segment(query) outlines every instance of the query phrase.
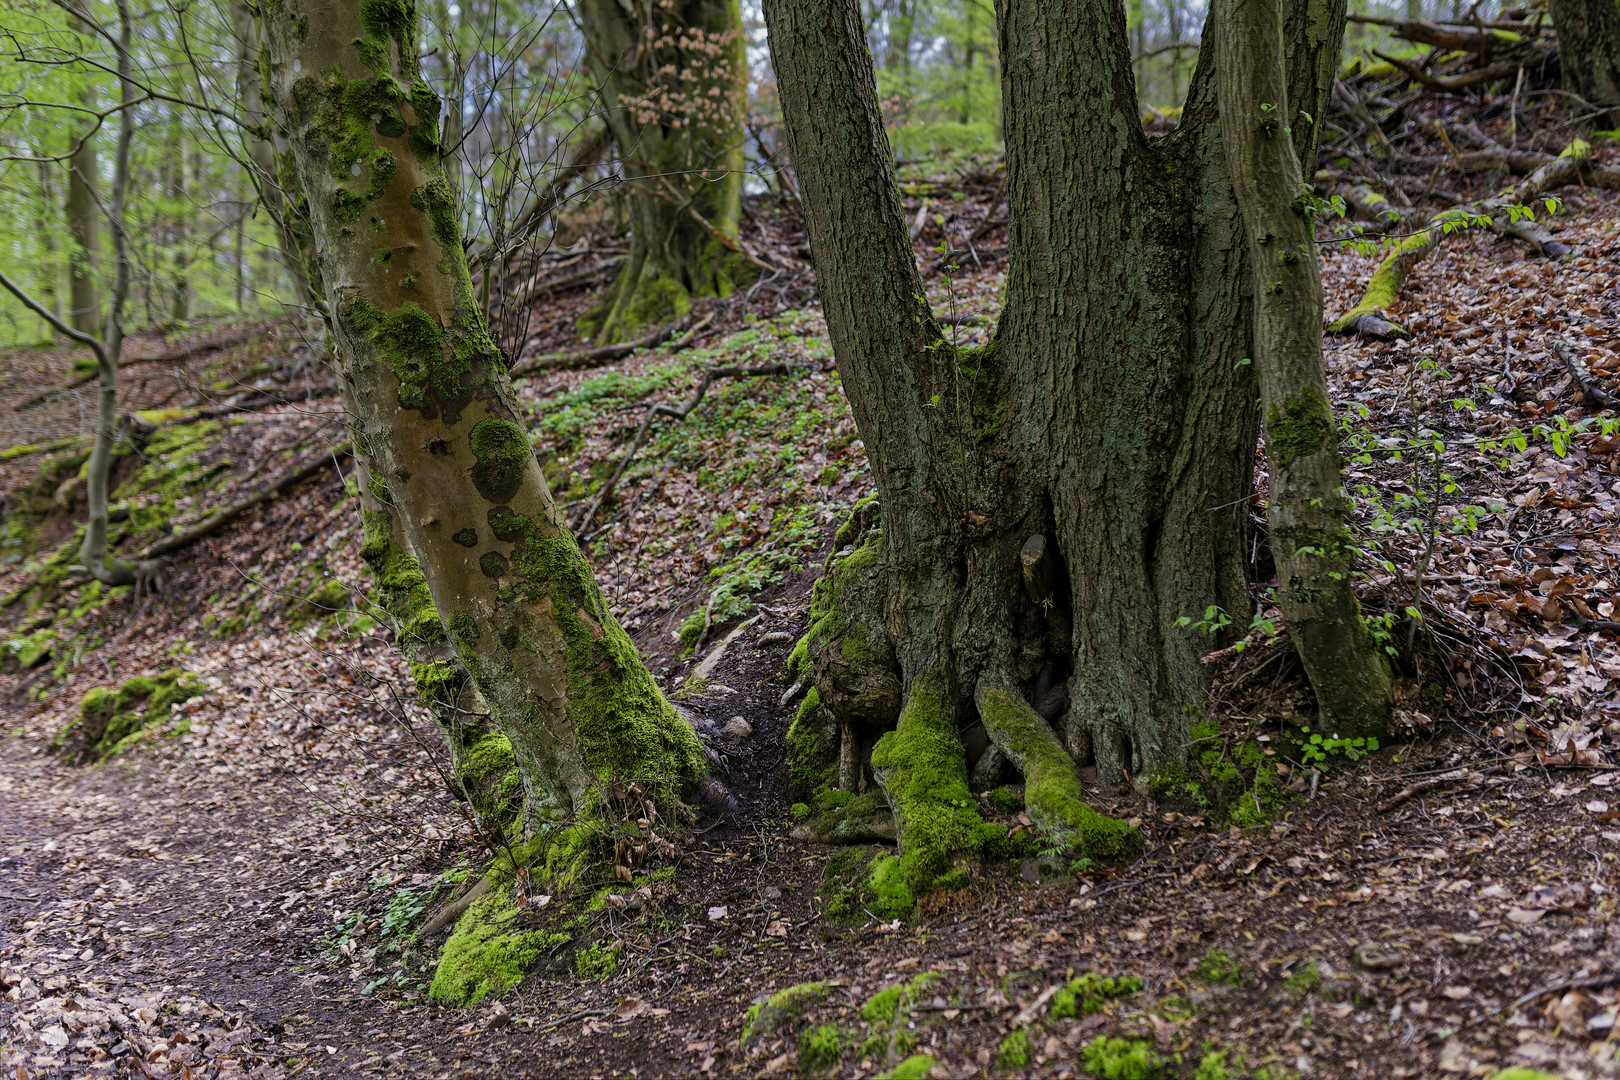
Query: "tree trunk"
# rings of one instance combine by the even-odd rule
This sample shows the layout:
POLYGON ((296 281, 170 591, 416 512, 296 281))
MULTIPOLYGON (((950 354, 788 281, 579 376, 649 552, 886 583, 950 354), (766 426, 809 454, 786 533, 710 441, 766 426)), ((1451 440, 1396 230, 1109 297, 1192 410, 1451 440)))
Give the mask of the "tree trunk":
MULTIPOLYGON (((1326 732, 1348 738, 1385 736, 1391 704, 1391 675, 1387 657, 1364 623, 1351 581, 1352 541, 1321 346, 1323 299, 1311 208, 1301 201, 1302 169, 1289 130, 1300 118, 1287 93, 1283 0, 1220 0, 1216 12, 1221 129, 1236 196, 1245 221, 1255 293, 1255 359, 1265 417, 1269 491, 1269 540, 1277 568, 1279 601, 1290 634, 1316 693, 1326 732)), ((1324 86, 1335 77, 1331 66, 1319 74, 1324 86)), ((1315 51, 1331 64, 1336 53, 1315 51)))
POLYGON ((174 218, 171 233, 173 274, 171 319, 177 326, 190 320, 192 287, 189 278, 190 205, 188 188, 186 143, 183 124, 177 116, 171 146, 172 158, 170 164, 173 169, 170 196, 174 203, 174 218))
POLYGON ((110 585, 129 585, 158 573, 159 563, 127 565, 107 554, 108 494, 111 452, 116 433, 119 364, 123 337, 121 319, 132 276, 128 236, 124 227, 130 187, 130 162, 135 120, 133 104, 137 94, 132 78, 131 38, 132 30, 127 0, 118 0, 119 42, 116 50, 122 108, 114 161, 114 175, 108 210, 114 250, 114 283, 99 347, 96 351, 99 381, 96 429, 87 470, 88 520, 80 551, 81 563, 97 580, 110 585))
MULTIPOLYGON (((70 302, 73 328, 83 333, 100 334, 102 330, 100 307, 96 282, 98 208, 95 192, 98 175, 97 155, 93 136, 89 134, 91 123, 87 121, 70 134, 76 147, 70 158, 65 211, 68 229, 73 245, 70 263, 70 302)), ((81 95, 81 104, 88 109, 96 109, 96 94, 93 84, 87 84, 81 95)), ((74 21, 85 47, 89 47, 91 29, 79 20, 74 21)))
POLYGON ((1609 116, 1613 117, 1615 108, 1620 107, 1620 0, 1550 0, 1550 12, 1557 36, 1560 67, 1565 88, 1579 95, 1593 105, 1610 109, 1609 116))
MULTIPOLYGON (((899 202, 870 66, 853 0, 770 0, 765 7, 783 107, 831 340, 882 501, 882 536, 843 560, 845 582, 869 577, 873 615, 838 612, 839 580, 830 585, 806 646, 822 700, 839 696, 829 652, 887 658, 898 692, 875 726, 900 725, 872 750, 873 771, 901 775, 905 758, 925 744, 952 785, 966 767, 960 738, 984 723, 990 742, 1039 756, 1043 778, 1054 774, 1027 725, 1027 707, 1057 726, 1069 755, 1112 782, 1185 769, 1188 757, 1187 712, 1203 706, 1207 641, 1174 626, 1177 618, 1215 604, 1247 622, 1246 522, 1257 433, 1249 282, 1245 240, 1220 141, 1211 55, 1201 52, 1178 131, 1151 142, 1141 130, 1123 8, 1114 0, 1005 0, 997 5, 1002 66, 1012 261, 996 338, 983 350, 954 349, 924 304, 899 202), (845 648, 851 626, 884 637, 845 648), (908 735, 907 724, 926 717, 927 739, 908 735)), ((1290 0, 1295 40, 1289 87, 1314 117, 1325 115, 1318 71, 1337 46, 1344 6, 1290 0)), ((1066 821, 1098 855, 1130 846, 1123 829, 1073 811, 1077 780, 1030 786, 1031 810, 1066 821)), ((919 815, 903 806, 916 788, 884 786, 901 819, 902 860, 919 815)), ((1314 162, 1315 124, 1294 125, 1301 158, 1314 162)))
POLYGON ((267 11, 271 80, 307 203, 343 383, 352 397, 356 448, 372 462, 371 493, 395 509, 405 552, 417 563, 450 644, 508 740, 523 779, 525 824, 565 873, 594 851, 586 824, 559 832, 538 825, 570 826, 601 813, 603 783, 638 780, 667 813, 705 771, 694 731, 667 704, 612 615, 545 486, 499 355, 475 303, 438 135, 439 102, 418 74, 416 25, 410 5, 353 0, 285 0, 267 11))
POLYGON ((307 233, 293 218, 297 209, 289 204, 283 185, 287 178, 284 170, 279 168, 273 133, 265 113, 265 84, 259 61, 262 31, 252 6, 240 2, 233 6, 233 32, 237 46, 237 90, 245 126, 244 137, 254 185, 261 203, 270 215, 275 228, 281 262, 300 305, 308 305, 319 297, 309 278, 300 234, 307 233))
POLYGON ((693 296, 727 295, 750 267, 735 249, 742 187, 746 70, 740 0, 682 0, 639 8, 613 0, 582 0, 577 9, 587 41, 587 57, 630 191, 631 254, 601 305, 580 320, 580 332, 602 344, 624 340, 640 327, 686 314, 693 296))

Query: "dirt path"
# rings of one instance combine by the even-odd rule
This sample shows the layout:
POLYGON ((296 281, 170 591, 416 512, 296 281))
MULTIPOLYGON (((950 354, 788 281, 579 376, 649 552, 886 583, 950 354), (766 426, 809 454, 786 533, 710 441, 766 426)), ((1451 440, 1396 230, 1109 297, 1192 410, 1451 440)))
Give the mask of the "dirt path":
POLYGON ((1160 1058, 1193 1064, 1224 1049, 1237 1075, 1414 1076, 1486 1074, 1511 1059, 1581 1075, 1612 1075, 1608 990, 1511 1006, 1516 996, 1557 981, 1616 971, 1613 876, 1620 835, 1589 806, 1606 799, 1612 774, 1479 773, 1378 815, 1373 804, 1422 770, 1455 765, 1457 756, 1382 762, 1335 775, 1273 827, 1222 831, 1141 801, 1115 805, 1142 817, 1155 845, 1146 859, 1123 872, 1035 886, 1015 874, 938 905, 914 926, 841 926, 819 915, 815 893, 828 852, 783 838, 784 802, 772 756, 787 717, 767 679, 780 657, 745 648, 706 710, 747 716, 757 729, 752 745, 730 747, 742 821, 716 821, 685 848, 670 890, 639 916, 599 912, 580 934, 620 944, 620 972, 604 983, 577 978, 564 957, 549 961, 501 1003, 457 1011, 423 1003, 419 978, 363 993, 385 965, 365 961, 367 933, 350 956, 332 944, 346 912, 378 916, 394 885, 428 880, 448 863, 444 843, 423 843, 408 817, 346 813, 360 800, 410 805, 418 752, 396 729, 326 754, 313 747, 293 766, 250 769, 212 761, 184 739, 89 770, 63 766, 21 736, 0 742, 0 971, 11 1000, 0 1056, 27 1076, 648 1076, 795 1073, 801 1033, 835 1024, 845 1047, 837 1074, 871 1076, 910 1051, 931 1054, 941 1075, 1076 1075, 1098 1036, 1141 1036, 1160 1058), (1084 972, 1141 978, 1143 988, 1088 1015, 1053 1017, 1053 989, 1084 972), (750 1003, 812 979, 826 985, 742 1052, 738 1034, 750 1003), (938 980, 903 999, 898 1021, 860 1012, 878 990, 930 972, 938 980), (1025 1030, 1026 1063, 1008 1064, 1005 1038, 1025 1030))

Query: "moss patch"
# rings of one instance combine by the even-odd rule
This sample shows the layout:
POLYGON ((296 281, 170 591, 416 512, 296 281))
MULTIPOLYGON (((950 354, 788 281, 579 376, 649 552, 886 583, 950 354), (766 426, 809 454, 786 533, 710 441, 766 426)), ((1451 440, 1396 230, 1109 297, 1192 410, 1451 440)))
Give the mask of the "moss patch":
POLYGON ((472 1006, 490 994, 501 994, 518 982, 542 953, 567 940, 567 936, 517 929, 518 909, 504 888, 498 888, 470 907, 462 916, 444 946, 428 993, 432 999, 453 1005, 472 1006))
POLYGON ((1109 1080, 1151 1080, 1164 1074, 1163 1063, 1149 1041, 1099 1036, 1083 1049, 1081 1057, 1086 1070, 1109 1080))
POLYGON ((739 1042, 740 1048, 745 1050, 765 1036, 776 1032, 825 999, 830 988, 823 982, 809 982, 791 986, 772 995, 766 1001, 753 1005, 746 1014, 739 1042))
POLYGON ((1267 458, 1278 468, 1286 468, 1298 459, 1312 455, 1334 444, 1334 427, 1330 405, 1323 394, 1312 386, 1291 397, 1282 408, 1273 407, 1267 410, 1266 423, 1267 436, 1266 443, 1267 458))
POLYGON ((578 952, 575 958, 575 969, 580 978, 598 981, 605 981, 616 974, 619 968, 621 947, 603 942, 595 942, 587 948, 578 952))
POLYGON ((56 739, 56 746, 66 745, 70 734, 79 746, 77 759, 82 762, 99 760, 123 751, 144 733, 149 724, 165 716, 172 706, 206 692, 207 687, 179 668, 172 668, 153 676, 138 676, 128 680, 116 689, 94 688, 82 697, 78 719, 56 739))
POLYGON ((800 1037, 798 1049, 798 1068, 807 1072, 822 1072, 836 1065, 842 1053, 844 1039, 840 1030, 835 1024, 826 1024, 806 1030, 800 1037))
POLYGON ((1072 980, 1062 989, 1053 995, 1049 1005, 1049 1016, 1055 1019, 1083 1017, 1101 1011, 1108 1001, 1131 995, 1139 991, 1144 983, 1137 976, 1108 977, 1089 972, 1072 980))

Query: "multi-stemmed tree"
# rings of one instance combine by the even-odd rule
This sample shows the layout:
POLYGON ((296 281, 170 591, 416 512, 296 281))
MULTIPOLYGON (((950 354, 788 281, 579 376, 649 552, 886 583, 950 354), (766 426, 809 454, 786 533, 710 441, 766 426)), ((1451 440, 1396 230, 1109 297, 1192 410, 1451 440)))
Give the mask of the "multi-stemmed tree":
MULTIPOLYGON (((1108 782, 1186 769, 1189 712, 1200 710, 1210 677, 1200 661, 1209 640, 1176 624, 1212 604, 1248 622, 1247 521, 1263 387, 1281 599, 1330 728, 1360 734, 1381 729, 1389 707, 1388 673, 1351 595, 1333 427, 1320 377, 1278 320, 1310 318, 1310 294, 1279 312, 1262 259, 1289 251, 1284 287, 1295 290, 1312 259, 1294 249, 1300 229, 1272 238, 1266 214, 1304 215, 1296 189, 1279 209, 1277 181, 1235 192, 1230 158, 1253 171, 1242 147, 1224 148, 1214 43, 1207 34, 1177 131, 1150 139, 1140 122, 1124 13, 1118 0, 1002 0, 998 4, 1011 262, 995 339, 983 349, 954 348, 929 309, 913 259, 856 0, 766 0, 772 55, 830 335, 881 498, 881 525, 833 565, 807 646, 821 701, 844 711, 843 755, 865 756, 899 824, 901 862, 881 871, 914 891, 951 872, 979 843, 961 736, 982 723, 990 743, 1025 773, 1030 812, 1093 855, 1121 851, 1131 837, 1081 803, 1075 764, 1093 762, 1108 782)), ((1267 139, 1289 142, 1297 161, 1311 162, 1343 26, 1343 0, 1276 0, 1280 66, 1274 101, 1243 100, 1231 116, 1261 116, 1267 139)))

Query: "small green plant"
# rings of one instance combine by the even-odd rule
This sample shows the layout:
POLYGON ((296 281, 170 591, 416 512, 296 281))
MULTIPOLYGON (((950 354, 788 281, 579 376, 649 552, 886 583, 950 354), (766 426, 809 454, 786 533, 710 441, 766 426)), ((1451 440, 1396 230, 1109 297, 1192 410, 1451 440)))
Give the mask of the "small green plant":
POLYGON ((1283 982, 1282 987, 1285 994, 1294 997, 1301 997, 1308 993, 1322 979, 1313 961, 1308 960, 1296 968, 1283 982))
POLYGON ((1207 985, 1218 985, 1237 986, 1243 981, 1243 971, 1240 964, 1222 951, 1212 949, 1193 970, 1194 977, 1207 985))
POLYGON ((1101 1011, 1109 1000, 1121 998, 1138 992, 1144 984, 1139 977, 1131 975, 1114 978, 1088 972, 1074 979, 1052 996, 1048 1014, 1054 1019, 1083 1017, 1101 1011))
POLYGON ((1230 1080, 1232 1074, 1228 1064, 1228 1051, 1221 1050, 1208 1052, 1203 1055, 1193 1076, 1192 1080, 1230 1080))
POLYGON ((1324 736, 1319 733, 1312 733, 1307 725, 1300 729, 1309 737, 1301 746, 1301 759, 1303 764, 1308 765, 1323 763, 1331 756, 1341 754, 1351 761, 1355 761, 1366 755, 1377 751, 1380 745, 1376 737, 1340 738, 1336 736, 1324 736))

